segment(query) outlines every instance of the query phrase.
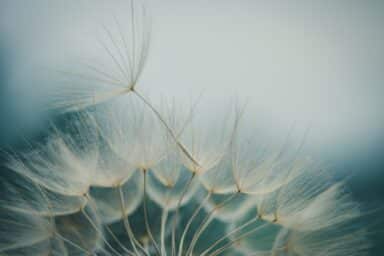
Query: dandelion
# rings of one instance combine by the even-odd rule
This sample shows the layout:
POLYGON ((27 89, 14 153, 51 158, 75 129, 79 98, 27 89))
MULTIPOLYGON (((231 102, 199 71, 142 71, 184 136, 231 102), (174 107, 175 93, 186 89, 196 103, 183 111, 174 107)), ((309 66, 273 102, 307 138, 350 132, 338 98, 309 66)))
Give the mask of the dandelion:
POLYGON ((137 85, 147 58, 149 39, 147 32, 139 35, 135 4, 131 3, 130 46, 116 21, 117 37, 107 28, 106 33, 113 46, 114 52, 108 47, 104 48, 122 77, 94 68, 106 84, 118 86, 108 91, 98 91, 97 84, 90 90, 68 88, 69 95, 60 90, 61 99, 55 106, 72 113, 65 127, 54 126, 45 142, 30 147, 26 152, 9 153, 6 167, 13 173, 9 181, 3 181, 4 195, 0 201, 0 253, 6 255, 162 255, 180 256, 253 255, 257 256, 310 255, 322 256, 363 255, 370 249, 366 230, 359 225, 358 220, 362 213, 359 205, 352 200, 343 181, 335 182, 324 169, 320 168, 307 158, 303 157, 302 142, 295 146, 287 144, 278 150, 265 150, 252 138, 246 138, 241 129, 243 108, 232 108, 221 118, 214 112, 208 125, 197 115, 183 113, 177 105, 165 110, 158 107, 138 91, 137 85), (129 93, 137 96, 121 99, 117 96, 129 93))
MULTIPOLYGON (((14 220, 6 225, 7 229, 17 236, 4 238, 0 250, 9 255, 21 255, 33 252, 44 243, 44 250, 64 250, 55 254, 150 255, 307 255, 309 251, 318 250, 318 255, 346 255, 349 249, 341 245, 357 240, 361 241, 356 250, 364 252, 368 247, 363 229, 354 230, 353 236, 347 230, 355 226, 355 221, 361 214, 359 205, 353 202, 341 182, 334 183, 327 172, 307 163, 294 160, 285 167, 289 170, 284 172, 282 163, 289 163, 283 153, 273 161, 268 159, 242 165, 252 166, 246 174, 239 175, 242 166, 236 148, 239 136, 232 135, 239 124, 236 115, 232 120, 219 126, 229 128, 225 135, 217 135, 220 139, 193 141, 195 149, 190 151, 201 165, 197 166, 190 162, 145 104, 131 105, 121 107, 135 111, 130 115, 124 115, 116 104, 99 113, 75 115, 70 135, 55 128, 46 143, 32 148, 30 152, 10 156, 8 166, 17 176, 12 185, 5 183, 7 194, 1 202, 5 220, 11 215, 14 220), (249 190, 251 182, 255 188, 249 190), (252 179, 248 184, 242 181, 252 179), (204 152, 204 146, 210 149, 204 152)), ((196 126, 195 131, 201 134, 205 133, 196 126)), ((185 133, 180 139, 188 138, 185 133)), ((193 120, 187 126, 192 126, 193 120)))

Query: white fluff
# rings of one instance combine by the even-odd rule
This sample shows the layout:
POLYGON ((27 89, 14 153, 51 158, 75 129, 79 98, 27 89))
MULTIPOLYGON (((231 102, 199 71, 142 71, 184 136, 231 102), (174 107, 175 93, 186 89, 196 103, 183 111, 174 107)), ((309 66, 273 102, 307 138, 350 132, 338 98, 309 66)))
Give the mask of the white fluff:
POLYGON ((304 256, 308 255, 319 256, 341 256, 345 255, 352 256, 362 256, 367 255, 367 249, 369 248, 369 244, 366 239, 366 230, 362 229, 359 230, 342 227, 314 232, 302 232, 283 229, 277 237, 274 246, 273 251, 271 255, 276 256, 304 256))

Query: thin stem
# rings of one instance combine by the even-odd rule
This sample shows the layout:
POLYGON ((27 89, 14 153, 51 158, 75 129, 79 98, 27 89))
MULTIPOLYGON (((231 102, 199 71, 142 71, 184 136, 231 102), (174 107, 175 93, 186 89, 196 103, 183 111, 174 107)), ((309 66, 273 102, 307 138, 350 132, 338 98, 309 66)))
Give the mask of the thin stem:
MULTIPOLYGON (((129 254, 133 255, 132 251, 128 250, 120 241, 109 227, 108 225, 105 225, 105 227, 108 232, 119 246, 126 252, 129 254)), ((90 206, 93 211, 98 212, 97 205, 89 194, 88 193, 84 196, 88 199, 89 203, 90 206)))
POLYGON ((149 241, 147 239, 143 239, 143 241, 142 241, 145 252, 147 255, 150 255, 149 245, 149 241))
POLYGON ((217 240, 200 255, 203 256, 205 255, 217 245, 233 234, 236 233, 242 229, 245 228, 260 219, 258 215, 257 217, 253 218, 240 226, 227 233, 224 236, 217 240))
POLYGON ((186 255, 192 254, 195 246, 200 236, 211 222, 213 218, 212 219, 214 211, 215 212, 226 205, 227 204, 237 196, 238 196, 240 192, 236 192, 236 193, 232 195, 211 210, 204 219, 199 226, 192 239, 192 241, 187 251, 186 255))
POLYGON ((166 256, 167 254, 165 248, 165 226, 168 216, 168 211, 167 209, 163 209, 163 211, 161 219, 161 235, 160 241, 161 239, 161 255, 166 256))
POLYGON ((143 170, 144 194, 143 206, 144 210, 144 216, 145 224, 148 235, 156 250, 159 256, 161 253, 157 243, 154 238, 150 228, 148 215, 147 202, 146 188, 147 184, 146 180, 147 176, 147 171, 148 170, 144 169, 143 170))
POLYGON ((93 228, 97 231, 104 242, 114 253, 120 256, 122 255, 114 249, 107 240, 104 236, 102 232, 97 226, 85 210, 86 209, 82 208, 81 211, 93 228))
POLYGON ((89 255, 99 256, 97 255, 102 255, 107 254, 105 255, 109 256, 112 254, 109 252, 104 248, 99 248, 99 251, 105 253, 103 254, 94 252, 91 254, 89 255))
POLYGON ((136 239, 133 232, 129 222, 127 214, 126 215, 125 210, 124 195, 120 185, 119 187, 119 191, 120 203, 122 212, 122 216, 125 229, 127 233, 128 237, 136 255, 140 255, 140 254, 136 246, 136 245, 147 255, 148 255, 145 250, 141 245, 136 239))
POLYGON ((115 242, 127 253, 130 255, 135 256, 135 254, 124 246, 116 236, 110 228, 106 225, 105 227, 108 232, 112 237, 115 242))
POLYGON ((197 161, 188 150, 181 142, 177 137, 174 132, 167 123, 160 113, 147 99, 134 89, 132 87, 132 92, 140 98, 145 105, 147 105, 156 116, 166 129, 171 136, 173 140, 174 140, 176 144, 189 160, 193 162, 196 166, 200 166, 198 162, 197 161))
POLYGON ((91 255, 91 252, 88 250, 79 245, 72 241, 66 238, 57 232, 55 232, 54 235, 56 236, 60 239, 74 247, 88 254, 89 255, 91 255))
POLYGON ((206 196, 201 202, 199 205, 199 206, 193 213, 191 217, 185 227, 182 234, 181 239, 179 243, 178 254, 178 256, 181 256, 182 254, 184 242, 186 235, 193 221, 196 217, 199 212, 206 202, 210 197, 212 193, 210 192, 208 192, 206 196))
POLYGON ((176 225, 178 221, 180 208, 182 201, 191 185, 193 180, 196 175, 197 174, 193 173, 192 174, 187 183, 177 203, 176 209, 175 216, 173 220, 172 227, 172 256, 175 256, 176 254, 175 236, 176 230, 176 225))
POLYGON ((261 225, 252 229, 249 231, 243 234, 237 238, 231 241, 225 245, 220 248, 219 248, 207 256, 215 256, 227 250, 234 244, 244 238, 258 231, 270 223, 265 223, 261 225))

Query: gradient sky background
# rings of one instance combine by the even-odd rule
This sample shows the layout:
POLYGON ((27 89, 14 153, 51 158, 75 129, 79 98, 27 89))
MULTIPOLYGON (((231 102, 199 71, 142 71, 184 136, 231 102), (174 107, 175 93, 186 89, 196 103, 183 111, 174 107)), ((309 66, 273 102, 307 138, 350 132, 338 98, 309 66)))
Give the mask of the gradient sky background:
MULTIPOLYGON (((384 201, 384 17, 384 0, 297 1, 216 0, 206 1, 167 0, 159 1, 149 0, 148 4, 153 24, 153 34, 149 60, 139 85, 156 101, 163 97, 174 98, 179 102, 189 102, 203 92, 203 98, 201 102, 202 114, 206 111, 219 111, 231 99, 236 98, 248 103, 247 120, 272 137, 284 137, 294 122, 298 130, 310 126, 310 135, 307 141, 307 152, 328 165, 334 172, 351 175, 350 183, 355 196, 369 207, 380 207, 384 201)), ((81 59, 99 57, 94 38, 102 22, 113 14, 124 24, 129 24, 127 1, 95 1, 3 0, 0 4, 0 140, 3 145, 9 145, 23 137, 30 137, 45 128, 49 117, 45 113, 44 105, 49 89, 55 81, 50 74, 52 67, 75 67, 81 59)), ((377 243, 382 237, 383 223, 377 214, 372 217, 380 224, 380 232, 375 235, 377 243)), ((373 255, 381 255, 378 243, 373 255)))

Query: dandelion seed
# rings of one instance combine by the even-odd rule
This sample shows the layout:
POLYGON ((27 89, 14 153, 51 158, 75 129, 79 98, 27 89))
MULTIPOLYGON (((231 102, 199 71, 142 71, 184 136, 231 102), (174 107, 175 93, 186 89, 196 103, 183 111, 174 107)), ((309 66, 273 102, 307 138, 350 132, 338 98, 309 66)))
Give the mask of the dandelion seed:
POLYGON ((134 91, 141 77, 148 58, 150 43, 151 31, 150 20, 147 14, 147 11, 142 1, 130 0, 129 26, 122 25, 120 20, 114 16, 110 25, 102 25, 101 23, 103 39, 94 40, 99 43, 100 49, 96 59, 101 59, 102 64, 98 65, 93 62, 85 64, 81 69, 83 73, 68 71, 59 71, 64 75, 77 80, 71 79, 55 88, 50 98, 52 108, 65 112, 77 111, 109 101, 117 97, 128 94, 134 91))

